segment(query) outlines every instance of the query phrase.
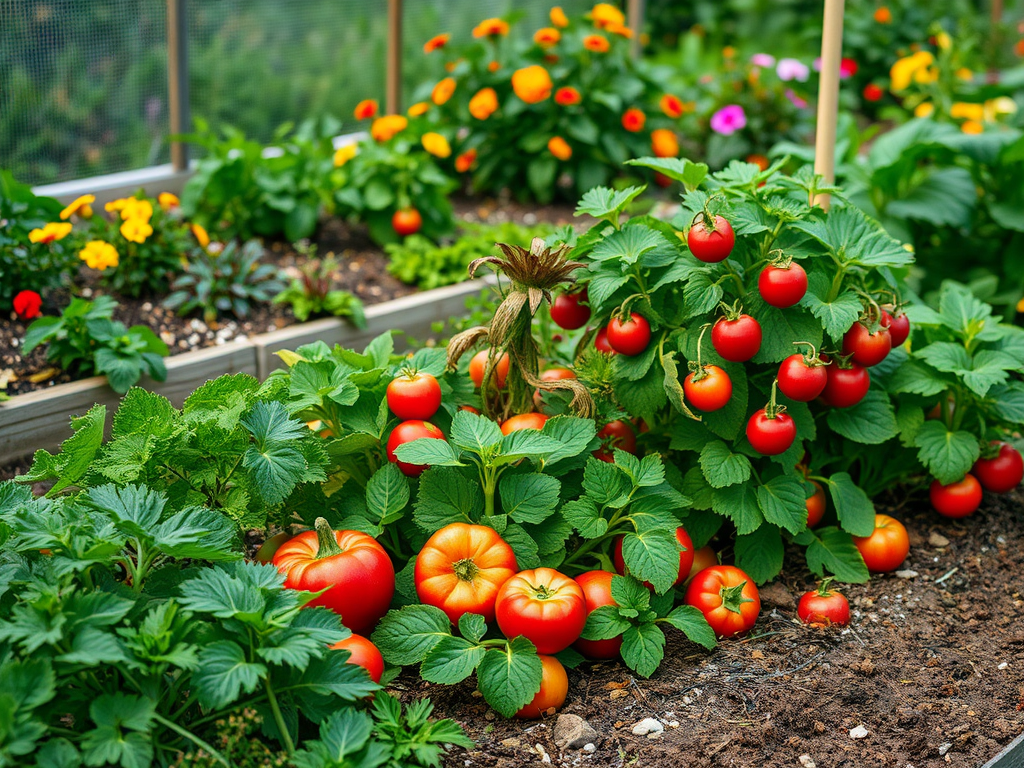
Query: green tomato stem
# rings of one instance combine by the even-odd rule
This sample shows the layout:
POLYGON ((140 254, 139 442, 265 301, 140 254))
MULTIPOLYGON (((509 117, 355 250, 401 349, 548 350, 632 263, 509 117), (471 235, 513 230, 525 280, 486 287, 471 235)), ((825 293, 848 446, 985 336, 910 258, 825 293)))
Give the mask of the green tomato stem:
POLYGON ((318 517, 315 521, 315 529, 317 534, 318 544, 318 550, 316 556, 317 560, 324 559, 342 554, 345 551, 339 546, 334 532, 324 517, 318 517))

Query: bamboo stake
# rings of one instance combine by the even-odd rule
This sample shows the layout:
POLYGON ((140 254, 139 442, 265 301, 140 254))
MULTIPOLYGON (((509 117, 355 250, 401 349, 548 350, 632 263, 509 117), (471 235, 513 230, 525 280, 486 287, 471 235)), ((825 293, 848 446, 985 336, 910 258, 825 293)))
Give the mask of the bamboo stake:
MULTIPOLYGON (((830 185, 835 182, 835 148, 837 128, 844 4, 844 0, 824 0, 824 18, 822 39, 821 68, 818 99, 814 170, 830 185)), ((811 202, 828 211, 830 203, 830 195, 820 193, 811 202)))
POLYGON ((403 4, 402 0, 388 0, 387 56, 386 75, 386 96, 385 101, 387 114, 398 114, 401 109, 402 63, 402 16, 403 4))
POLYGON ((641 37, 644 15, 644 0, 627 0, 627 24, 633 31, 633 37, 630 43, 630 55, 634 58, 639 58, 642 52, 641 37))

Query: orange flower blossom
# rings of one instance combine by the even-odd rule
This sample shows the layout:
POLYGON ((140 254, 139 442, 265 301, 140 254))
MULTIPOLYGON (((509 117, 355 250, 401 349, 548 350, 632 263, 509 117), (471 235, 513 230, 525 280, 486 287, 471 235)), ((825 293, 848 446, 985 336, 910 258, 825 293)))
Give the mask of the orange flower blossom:
POLYGON ((479 120, 487 120, 499 107, 496 91, 492 88, 488 87, 480 90, 471 98, 468 106, 470 114, 475 118, 479 120))
POLYGON ((417 117, 421 116, 427 112, 430 106, 428 102, 417 102, 409 107, 406 114, 410 117, 417 117))
POLYGON ((472 35, 477 38, 503 36, 508 34, 509 30, 509 24, 503 20, 498 18, 490 18, 479 23, 473 30, 472 35))
POLYGON ((609 3, 598 3, 592 9, 589 15, 592 21, 596 27, 604 29, 611 27, 624 25, 625 21, 625 17, 621 10, 609 3))
POLYGON ((553 86, 550 76, 546 69, 538 65, 532 65, 513 72, 512 79, 512 84, 515 94, 523 101, 529 104, 534 104, 545 100, 550 97, 553 86))
POLYGON ((677 118, 683 115, 685 110, 682 100, 677 96, 670 94, 664 94, 659 101, 660 108, 665 115, 671 118, 677 118))
POLYGON ((568 161, 572 156, 572 149, 568 143, 561 136, 553 136, 548 142, 547 146, 550 153, 558 159, 562 161, 568 161))
POLYGON ((157 199, 161 209, 166 212, 171 210, 180 206, 180 201, 178 197, 172 193, 164 192, 158 195, 157 199))
POLYGON ((443 105, 451 98, 456 88, 456 81, 450 77, 446 77, 437 83, 432 90, 431 99, 437 105, 443 105))
POLYGON ((582 99, 581 95, 578 90, 570 86, 560 87, 555 93, 554 100, 558 105, 574 105, 580 103, 582 99))
POLYGON ((428 132, 422 135, 421 141, 422 145, 427 152, 436 157, 441 158, 448 158, 451 154, 451 148, 446 138, 441 134, 434 132, 428 132))
POLYGON ((359 120, 374 118, 377 115, 379 108, 378 102, 373 99, 366 99, 359 102, 355 108, 354 113, 355 118, 359 120))
POLYGON ((551 9, 549 16, 552 24, 556 27, 561 28, 565 28, 569 26, 569 20, 563 10, 560 6, 556 6, 551 9))
POLYGON ((558 29, 551 27, 545 27, 536 31, 533 37, 534 42, 543 47, 551 46, 558 43, 561 38, 561 34, 558 29))
POLYGON ((397 115, 388 115, 377 118, 371 125, 370 132, 372 138, 378 142, 384 142, 389 140, 402 131, 408 126, 408 120, 405 116, 397 115))
POLYGON ((475 165, 477 157, 477 150, 474 148, 466 151, 457 156, 455 162, 455 168, 458 173, 465 173, 475 165))
POLYGON ((436 35, 428 40, 423 47, 424 54, 428 54, 436 50, 443 48, 450 40, 450 33, 444 33, 436 35))
POLYGON ((679 142, 674 132, 668 129, 661 128, 653 130, 651 134, 651 139, 652 151, 656 157, 665 158, 678 156, 679 152, 679 142))
POLYGON ((610 48, 610 44, 607 38, 602 35, 596 34, 585 36, 583 43, 584 47, 588 50, 599 53, 606 53, 610 48))
POLYGON ((85 261, 89 268, 102 271, 109 267, 118 267, 119 257, 117 250, 110 244, 104 241, 98 240, 88 242, 78 255, 81 260, 85 261))
POLYGON ((66 222, 62 223, 47 223, 44 227, 34 229, 29 232, 29 238, 30 242, 40 244, 45 244, 60 240, 67 236, 72 230, 73 224, 66 222))

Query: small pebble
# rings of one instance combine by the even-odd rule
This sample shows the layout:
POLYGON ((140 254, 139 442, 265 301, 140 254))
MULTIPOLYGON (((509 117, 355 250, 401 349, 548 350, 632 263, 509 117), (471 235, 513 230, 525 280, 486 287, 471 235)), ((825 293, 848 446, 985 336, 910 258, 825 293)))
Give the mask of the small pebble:
POLYGON ((944 756, 951 750, 953 746, 951 742, 946 742, 941 745, 938 749, 939 756, 944 756))
POLYGON ((950 543, 949 539, 937 532, 932 532, 929 537, 928 542, 931 546, 939 548, 947 547, 950 543))
POLYGON ((640 736, 655 736, 661 734, 664 730, 664 726, 658 719, 648 717, 635 724, 632 728, 633 735, 640 736))
POLYGON ((807 754, 799 756, 798 760, 803 768, 816 768, 816 762, 807 754))
POLYGON ((592 743, 589 743, 583 746, 583 751, 589 753, 594 753, 597 749, 596 745, 592 743))
POLYGON ((855 739, 861 739, 865 738, 870 734, 866 727, 862 725, 859 725, 849 731, 850 738, 855 739))
POLYGON ((998 665, 997 669, 1002 670, 1004 670, 1008 668, 1008 664, 1007 662, 1003 662, 998 665))
POLYGON ((911 570, 898 570, 895 574, 898 578, 903 579, 913 579, 918 577, 918 572, 911 570))

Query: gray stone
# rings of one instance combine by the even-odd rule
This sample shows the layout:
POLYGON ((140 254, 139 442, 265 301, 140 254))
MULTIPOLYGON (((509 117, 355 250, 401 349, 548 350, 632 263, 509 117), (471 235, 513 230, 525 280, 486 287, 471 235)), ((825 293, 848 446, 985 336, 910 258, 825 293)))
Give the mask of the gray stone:
POLYGON ((578 749, 583 748, 588 744, 596 744, 602 739, 599 733, 584 719, 577 715, 564 713, 559 715, 556 721, 553 733, 556 745, 562 749, 578 749))

